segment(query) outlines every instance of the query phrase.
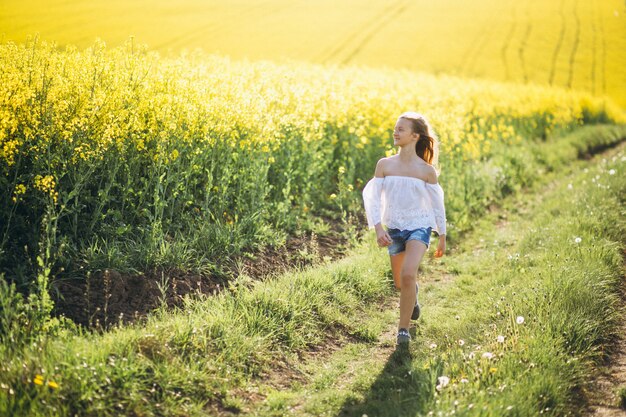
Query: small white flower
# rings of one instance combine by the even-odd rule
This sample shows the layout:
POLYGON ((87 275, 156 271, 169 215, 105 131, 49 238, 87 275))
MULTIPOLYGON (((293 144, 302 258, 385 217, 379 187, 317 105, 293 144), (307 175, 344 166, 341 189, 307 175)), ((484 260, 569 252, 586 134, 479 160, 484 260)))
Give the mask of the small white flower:
POLYGON ((465 343, 463 339, 460 339, 458 342, 460 346, 463 346, 465 343))
POLYGON ((567 187, 570 191, 571 190, 573 189, 573 186, 570 182, 567 187))
POLYGON ((524 317, 522 316, 518 316, 516 319, 517 324, 523 324, 524 322, 524 317))
POLYGON ((464 384, 470 382, 467 380, 469 379, 463 378, 459 381, 464 384))
POLYGON ((439 377, 438 378, 438 382, 441 387, 444 387, 448 385, 450 381, 449 377, 445 376, 441 376, 439 377))
POLYGON ((459 401, 457 400, 455 400, 453 404, 456 408, 459 404, 459 401))
POLYGON ((504 343, 505 337, 503 335, 499 335, 497 338, 497 342, 500 343, 504 343))
POLYGON ((474 352, 470 352, 468 356, 470 358, 468 359, 473 359, 475 358, 475 354, 474 352))
POLYGON ((505 409, 508 411, 510 411, 513 407, 514 406, 509 406, 505 409))
POLYGON ((433 343, 430 344, 430 349, 435 349, 437 348, 437 344, 433 343))
POLYGON ((609 169, 609 175, 613 175, 617 172, 616 171, 615 169, 611 169, 610 171, 609 169))
POLYGON ((456 320, 460 320, 460 316, 458 315, 456 315, 455 318, 456 320))
POLYGON ((583 240, 579 237, 576 237, 574 240, 574 242, 578 244, 579 243, 583 240))
POLYGON ((488 359, 492 359, 494 355, 492 354, 494 353, 489 352, 485 352, 482 354, 482 358, 488 359))

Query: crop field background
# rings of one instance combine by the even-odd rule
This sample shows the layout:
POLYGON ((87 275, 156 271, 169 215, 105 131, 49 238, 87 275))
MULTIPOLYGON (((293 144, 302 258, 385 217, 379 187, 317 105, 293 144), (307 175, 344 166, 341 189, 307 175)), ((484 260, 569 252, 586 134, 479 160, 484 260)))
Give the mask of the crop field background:
MULTIPOLYGON (((623 308, 626 165, 626 3, 619 1, 550 0, 332 1, 0 1, 0 415, 23 416, 389 415, 546 416, 580 415, 592 401, 601 366, 626 360, 623 308), (408 109, 425 114, 437 135, 439 183, 445 191, 448 249, 443 259, 425 255, 418 277, 423 314, 413 327, 410 347, 396 349, 397 303, 387 254, 366 230, 361 192, 381 157, 395 154, 392 137, 397 116, 408 109)), ((595 395, 611 407, 626 407, 626 374, 595 395)))
POLYGON ((166 54, 176 54, 185 49, 201 48, 206 51, 236 58, 284 60, 289 59, 325 64, 345 64, 425 71, 431 73, 560 86, 588 91, 594 95, 609 95, 622 106, 626 106, 626 6, 623 0, 484 0, 468 2, 464 0, 410 0, 390 1, 326 0, 212 1, 192 0, 176 1, 61 1, 3 0, 0 4, 0 35, 5 40, 23 41, 35 33, 60 45, 90 46, 99 37, 112 46, 121 45, 131 36, 151 49, 166 54))

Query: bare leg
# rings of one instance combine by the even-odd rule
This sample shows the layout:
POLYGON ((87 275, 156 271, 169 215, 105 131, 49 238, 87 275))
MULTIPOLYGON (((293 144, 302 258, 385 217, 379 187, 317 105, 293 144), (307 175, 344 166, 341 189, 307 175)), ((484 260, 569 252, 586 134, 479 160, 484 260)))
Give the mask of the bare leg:
POLYGON ((405 256, 405 252, 400 252, 400 253, 390 256, 391 265, 394 282, 396 289, 401 290, 401 279, 400 281, 402 267, 405 256))
POLYGON ((426 245, 422 242, 415 240, 411 240, 406 243, 406 247, 404 259, 401 270, 400 277, 401 288, 400 301, 400 315, 399 328, 403 328, 408 329, 410 324, 410 319, 416 299, 416 288, 415 284, 419 265, 427 249, 426 245))

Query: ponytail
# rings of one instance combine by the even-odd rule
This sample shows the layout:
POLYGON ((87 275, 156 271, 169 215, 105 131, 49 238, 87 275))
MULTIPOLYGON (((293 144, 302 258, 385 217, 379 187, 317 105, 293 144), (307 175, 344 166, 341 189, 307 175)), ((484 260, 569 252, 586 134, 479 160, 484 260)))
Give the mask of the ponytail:
POLYGON ((437 137, 427 121, 421 114, 414 112, 406 112, 399 117, 409 120, 411 123, 413 132, 419 135, 419 137, 415 147, 416 154, 430 165, 437 166, 438 158, 438 142, 437 137))
POLYGON ((420 135, 415 147, 416 153, 417 155, 429 164, 433 165, 434 153, 434 144, 435 142, 433 138, 427 135, 421 134, 420 135))

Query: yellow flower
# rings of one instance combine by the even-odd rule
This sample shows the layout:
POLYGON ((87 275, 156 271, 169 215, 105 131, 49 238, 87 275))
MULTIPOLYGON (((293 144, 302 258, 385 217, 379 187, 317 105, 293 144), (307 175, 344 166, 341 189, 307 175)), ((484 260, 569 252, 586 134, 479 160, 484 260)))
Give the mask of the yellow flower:
POLYGON ((43 385, 44 381, 43 376, 38 374, 37 374, 33 380, 33 384, 34 383, 37 385, 43 385))
POLYGON ((17 184, 15 187, 15 193, 16 195, 25 194, 26 190, 26 186, 23 184, 17 184))
POLYGON ((331 200, 332 200, 336 199, 337 195, 335 193, 331 193, 333 194, 329 194, 331 195, 329 196, 331 200))
POLYGON ((497 370, 497 368, 493 367, 491 368, 490 368, 489 372, 491 373, 495 373, 497 370))
POLYGON ((48 387, 49 387, 53 389, 58 389, 59 387, 59 386, 56 382, 52 381, 48 381, 48 387))

